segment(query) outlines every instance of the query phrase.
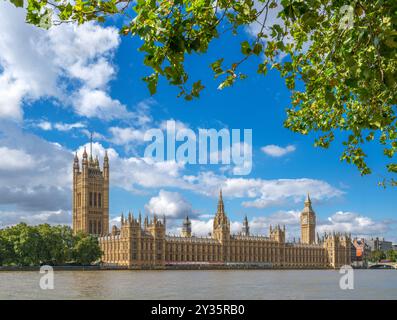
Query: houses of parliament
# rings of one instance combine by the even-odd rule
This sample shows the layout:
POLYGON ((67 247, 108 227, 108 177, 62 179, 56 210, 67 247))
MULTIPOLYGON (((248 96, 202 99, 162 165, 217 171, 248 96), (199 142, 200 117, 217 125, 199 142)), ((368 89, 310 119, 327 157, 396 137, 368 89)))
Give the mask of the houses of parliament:
POLYGON ((315 231, 316 225, 316 216, 308 194, 300 217, 301 237, 299 242, 287 242, 285 226, 270 226, 268 236, 251 235, 247 217, 245 217, 241 232, 233 235, 230 230, 230 221, 226 213, 221 191, 220 190, 216 213, 214 217, 212 233, 207 237, 197 237, 192 234, 191 220, 187 217, 184 219, 180 236, 171 236, 166 233, 166 217, 159 219, 154 212, 151 218, 142 218, 140 213, 136 218, 131 212, 126 216, 121 215, 120 229, 114 225, 109 233, 109 160, 106 152, 101 169, 97 156, 94 160, 84 149, 81 164, 76 153, 74 160, 73 169, 73 232, 83 232, 97 236, 102 252, 102 262, 104 266, 136 269, 196 268, 206 267, 247 268, 338 268, 351 263, 351 240, 349 235, 336 233, 325 234, 320 237, 315 231))

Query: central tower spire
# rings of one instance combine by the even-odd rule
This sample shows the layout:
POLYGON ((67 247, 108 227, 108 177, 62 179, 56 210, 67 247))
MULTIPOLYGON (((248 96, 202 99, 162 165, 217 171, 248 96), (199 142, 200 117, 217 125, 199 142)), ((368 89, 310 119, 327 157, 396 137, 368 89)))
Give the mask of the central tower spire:
POLYGON ((225 215, 224 208, 224 204, 222 194, 222 189, 220 189, 218 202, 217 211, 217 216, 218 214, 222 215, 225 215))
POLYGON ((93 135, 91 131, 90 134, 90 161, 92 164, 93 160, 93 147, 92 149, 93 141, 93 135))

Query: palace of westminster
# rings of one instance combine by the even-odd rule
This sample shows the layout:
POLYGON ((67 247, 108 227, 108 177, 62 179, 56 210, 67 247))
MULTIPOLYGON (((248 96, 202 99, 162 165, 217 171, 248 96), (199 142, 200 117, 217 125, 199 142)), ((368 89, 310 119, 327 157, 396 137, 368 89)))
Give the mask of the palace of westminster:
POLYGON ((188 217, 184 218, 181 236, 171 236, 166 234, 166 218, 158 219, 154 213, 152 220, 145 216, 143 220, 140 213, 136 219, 131 213, 125 218, 122 214, 120 228, 113 226, 109 233, 109 160, 106 152, 102 169, 99 164, 98 156, 94 159, 84 150, 81 167, 76 153, 73 166, 73 232, 83 232, 97 236, 102 252, 102 261, 105 266, 129 268, 170 268, 174 267, 187 268, 218 266, 222 267, 239 268, 336 268, 351 264, 351 240, 349 235, 332 233, 320 237, 315 233, 316 217, 308 194, 300 219, 301 227, 301 240, 297 242, 285 242, 285 227, 270 226, 268 236, 255 236, 250 234, 247 217, 244 218, 242 231, 237 234, 230 234, 230 221, 226 214, 221 191, 219 197, 211 235, 207 237, 195 237, 191 231, 191 222, 188 217))

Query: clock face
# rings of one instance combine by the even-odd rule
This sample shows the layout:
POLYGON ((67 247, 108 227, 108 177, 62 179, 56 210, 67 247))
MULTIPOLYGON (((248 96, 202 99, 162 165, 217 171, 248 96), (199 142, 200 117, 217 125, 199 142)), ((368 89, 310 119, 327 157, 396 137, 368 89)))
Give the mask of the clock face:
POLYGON ((308 217, 307 216, 303 216, 302 218, 302 222, 303 224, 307 224, 308 222, 308 217))

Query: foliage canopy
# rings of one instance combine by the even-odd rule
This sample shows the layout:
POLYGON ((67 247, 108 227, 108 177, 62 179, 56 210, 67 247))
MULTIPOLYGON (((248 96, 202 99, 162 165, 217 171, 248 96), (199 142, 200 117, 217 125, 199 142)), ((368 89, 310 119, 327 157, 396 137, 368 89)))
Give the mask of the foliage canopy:
POLYGON ((70 227, 66 226, 52 226, 45 224, 34 226, 29 226, 24 223, 19 223, 18 225, 0 230, 0 265, 35 266, 44 264, 51 265, 62 265, 66 263, 72 263, 86 265, 96 261, 101 258, 101 251, 97 239, 89 235, 80 234, 74 235, 70 227))
MULTIPOLYGON (((394 157, 397 150, 396 109, 397 91, 397 2, 393 0, 358 0, 352 1, 330 0, 152 0, 28 0, 26 22, 43 27, 68 22, 84 23, 90 21, 105 22, 109 16, 123 15, 126 19, 120 30, 121 34, 141 37, 143 43, 139 50, 145 53, 144 63, 153 70, 145 79, 151 94, 155 94, 160 76, 164 77, 170 84, 179 87, 181 96, 188 100, 198 97, 204 86, 200 80, 191 81, 184 65, 186 55, 205 53, 212 41, 228 32, 235 34, 244 32, 247 27, 257 25, 257 33, 241 43, 240 55, 232 65, 226 65, 222 56, 210 65, 216 79, 220 80, 219 89, 230 87, 237 81, 248 77, 238 69, 249 57, 258 56, 262 59, 254 72, 265 75, 269 69, 278 69, 286 84, 291 91, 291 104, 287 110, 286 127, 301 134, 316 133, 315 146, 328 148, 338 131, 345 137, 344 149, 341 159, 355 165, 363 175, 371 173, 363 147, 365 143, 375 140, 382 145, 384 155, 388 158, 387 171, 397 173, 397 164, 394 157), (270 11, 278 11, 278 19, 269 22, 270 11)), ((17 6, 22 6, 23 0, 9 0, 17 6)), ((397 181, 392 177, 389 182, 396 186, 397 181)))

